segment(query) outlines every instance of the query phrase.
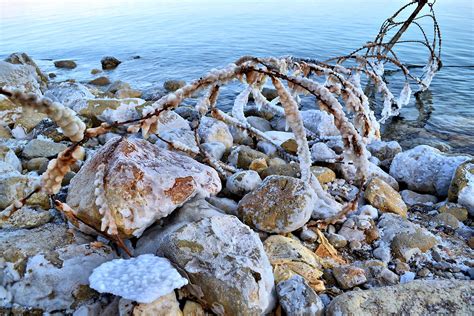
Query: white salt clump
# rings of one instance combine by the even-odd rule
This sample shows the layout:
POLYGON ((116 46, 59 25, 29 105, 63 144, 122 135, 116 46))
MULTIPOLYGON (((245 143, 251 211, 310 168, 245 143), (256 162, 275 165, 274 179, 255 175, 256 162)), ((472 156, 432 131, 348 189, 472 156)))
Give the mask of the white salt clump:
POLYGON ((150 303, 160 297, 169 293, 175 289, 180 288, 188 283, 187 279, 183 278, 167 259, 149 254, 145 254, 132 259, 118 259, 107 262, 97 267, 89 277, 90 287, 101 293, 110 293, 124 298, 142 303, 150 303))

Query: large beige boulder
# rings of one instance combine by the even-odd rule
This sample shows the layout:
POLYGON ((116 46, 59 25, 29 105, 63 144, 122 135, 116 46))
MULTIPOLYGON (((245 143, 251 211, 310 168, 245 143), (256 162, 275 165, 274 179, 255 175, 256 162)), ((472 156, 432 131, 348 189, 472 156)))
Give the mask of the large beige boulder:
POLYGON ((140 236, 145 229, 159 219, 167 216, 178 207, 195 196, 207 197, 220 191, 221 183, 218 174, 214 169, 202 164, 187 156, 158 147, 144 140, 121 138, 117 137, 110 140, 88 161, 71 181, 67 199, 67 203, 74 209, 76 216, 89 225, 99 230, 112 229, 109 233, 113 232, 113 226, 116 225, 118 232, 124 237, 140 236))

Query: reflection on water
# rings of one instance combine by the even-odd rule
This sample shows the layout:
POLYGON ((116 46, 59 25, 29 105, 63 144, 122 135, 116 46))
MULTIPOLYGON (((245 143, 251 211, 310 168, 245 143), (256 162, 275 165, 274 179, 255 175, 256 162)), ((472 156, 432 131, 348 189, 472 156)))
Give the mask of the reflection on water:
MULTIPOLYGON (((16 51, 27 51, 46 72, 55 72, 58 76, 55 80, 75 79, 85 81, 92 79, 90 69, 100 67, 100 58, 106 55, 112 55, 124 61, 119 67, 108 74, 112 80, 121 79, 138 88, 160 85, 167 79, 182 78, 186 80, 197 78, 212 68, 225 65, 243 55, 274 56, 290 55, 322 59, 346 53, 375 37, 381 22, 407 1, 379 0, 348 1, 344 0, 321 1, 311 0, 262 0, 257 2, 248 0, 100 0, 0 0, 0 58, 16 51), (55 69, 51 60, 67 58, 75 59, 79 66, 72 71, 55 69), (142 58, 133 59, 137 54, 142 58)), ((437 15, 443 35, 443 61, 445 66, 435 78, 429 91, 413 98, 408 106, 402 109, 400 118, 395 119, 384 130, 386 136, 398 139, 406 146, 424 142, 451 146, 455 150, 474 154, 474 101, 472 96, 474 72, 474 61, 473 0, 444 0, 437 3, 437 15)), ((426 62, 427 54, 417 46, 405 45, 399 47, 398 55, 402 60, 418 65, 426 62)), ((395 92, 399 91, 404 81, 400 73, 395 72, 386 77, 395 92)), ((231 104, 232 91, 227 91, 229 98, 219 105, 225 108, 231 104)), ((407 32, 401 39, 413 39, 415 33, 407 32)))

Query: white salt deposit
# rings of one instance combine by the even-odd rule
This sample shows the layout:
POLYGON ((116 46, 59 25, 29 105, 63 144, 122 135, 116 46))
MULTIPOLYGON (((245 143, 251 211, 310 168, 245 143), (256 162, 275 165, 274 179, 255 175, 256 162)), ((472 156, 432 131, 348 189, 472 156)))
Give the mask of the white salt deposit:
POLYGON ((111 293, 118 296, 141 303, 150 303, 160 297, 169 293, 175 289, 183 286, 188 283, 187 279, 183 278, 167 259, 155 256, 151 254, 146 254, 130 259, 116 259, 105 263, 96 268, 89 277, 90 287, 101 293, 111 293))

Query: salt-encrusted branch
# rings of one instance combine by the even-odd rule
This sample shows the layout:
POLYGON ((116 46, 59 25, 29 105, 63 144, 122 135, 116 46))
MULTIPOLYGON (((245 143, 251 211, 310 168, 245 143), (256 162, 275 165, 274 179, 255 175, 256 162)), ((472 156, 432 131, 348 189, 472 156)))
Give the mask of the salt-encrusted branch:
POLYGON ((105 191, 105 187, 106 165, 104 164, 100 164, 97 169, 97 171, 94 183, 95 188, 94 193, 95 199, 95 203, 99 209, 99 213, 100 213, 102 217, 101 222, 101 231, 105 232, 110 235, 118 235, 118 231, 117 226, 113 212, 108 205, 105 191))
POLYGON ((41 190, 45 192, 50 195, 57 194, 60 190, 62 181, 64 177, 71 169, 71 168, 78 160, 83 159, 84 155, 84 148, 78 145, 74 145, 67 148, 63 151, 59 153, 57 158, 50 161, 48 164, 46 172, 42 174, 41 181, 41 190))
POLYGON ((61 129, 66 137, 67 137, 74 142, 78 142, 83 139, 86 126, 73 110, 64 106, 58 102, 54 102, 48 98, 40 97, 33 93, 25 93, 17 89, 0 88, 0 93, 8 97, 12 102, 21 106, 28 110, 33 110, 45 114, 55 122, 61 129))

